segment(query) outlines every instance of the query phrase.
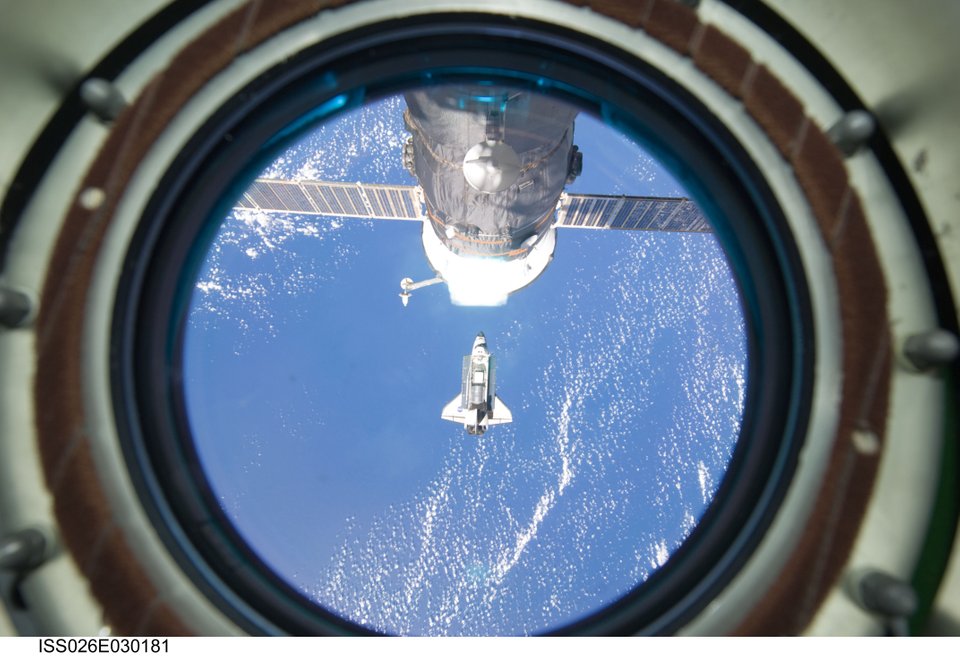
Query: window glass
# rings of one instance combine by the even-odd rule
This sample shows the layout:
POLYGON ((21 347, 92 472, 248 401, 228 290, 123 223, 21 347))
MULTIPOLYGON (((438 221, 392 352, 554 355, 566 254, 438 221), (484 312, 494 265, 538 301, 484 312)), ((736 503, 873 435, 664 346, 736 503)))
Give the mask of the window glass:
POLYGON ((717 239, 681 185, 636 143, 593 117, 551 99, 508 87, 436 87, 383 99, 318 125, 263 170, 224 219, 196 281, 183 348, 184 390, 193 439, 211 488, 236 529, 267 565, 315 604, 377 632, 422 635, 530 634, 555 629, 599 610, 647 580, 691 534, 720 484, 738 438, 746 393, 747 339, 737 286, 717 239), (486 352, 473 368, 482 331, 486 352))

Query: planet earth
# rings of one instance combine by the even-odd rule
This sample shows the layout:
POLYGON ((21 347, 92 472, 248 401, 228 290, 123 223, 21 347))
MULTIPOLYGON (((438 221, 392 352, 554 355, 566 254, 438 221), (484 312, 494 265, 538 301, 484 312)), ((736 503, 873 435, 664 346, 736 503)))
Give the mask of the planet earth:
MULTIPOLYGON (((435 275, 424 259, 417 222, 332 218, 236 209, 222 219, 194 285, 182 354, 185 396, 194 443, 207 480, 223 511, 264 564, 319 608, 374 631, 405 635, 522 635, 548 632, 588 616, 643 585, 694 531, 718 489, 737 444, 747 387, 747 340, 738 287, 714 234, 565 229, 559 232, 555 258, 541 277, 497 308, 453 306, 443 284, 416 290, 405 308, 398 297, 400 279, 426 280, 435 275), (511 409, 515 420, 476 437, 440 417, 440 409, 460 391, 461 361, 481 329, 497 362, 497 393, 511 409)), ((417 184, 402 164, 404 98, 381 99, 312 127, 259 174, 274 179, 417 184)), ((687 196, 675 177, 637 143, 583 112, 576 119, 575 141, 583 153, 583 174, 566 190, 576 193, 687 196)))

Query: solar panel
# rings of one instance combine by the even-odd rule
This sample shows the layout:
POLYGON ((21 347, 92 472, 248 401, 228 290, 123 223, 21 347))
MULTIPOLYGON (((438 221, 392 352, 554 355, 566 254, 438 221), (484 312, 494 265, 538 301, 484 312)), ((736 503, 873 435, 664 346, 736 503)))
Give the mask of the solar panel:
POLYGON ((235 204, 236 208, 309 215, 360 218, 406 220, 420 220, 423 216, 416 186, 329 182, 257 179, 250 186, 247 191, 235 204))
MULTIPOLYGON (((236 203, 236 208, 309 215, 398 220, 421 220, 425 217, 418 187, 414 186, 332 182, 256 179, 236 203)), ((697 204, 686 198, 675 198, 574 194, 563 193, 559 200, 555 226, 565 228, 602 229, 683 232, 711 232, 710 226, 697 204)))
POLYGON ((709 224, 696 203, 686 198, 640 197, 572 194, 562 194, 556 222, 557 227, 684 232, 711 232, 709 224))

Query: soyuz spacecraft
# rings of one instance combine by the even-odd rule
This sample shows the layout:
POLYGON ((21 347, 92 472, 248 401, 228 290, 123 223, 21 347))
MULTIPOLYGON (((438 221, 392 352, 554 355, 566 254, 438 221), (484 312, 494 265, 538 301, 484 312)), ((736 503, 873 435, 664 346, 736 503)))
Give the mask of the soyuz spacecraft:
MULTIPOLYGON (((461 87, 438 87, 405 93, 405 124, 411 135, 404 149, 404 164, 422 188, 426 217, 422 230, 423 249, 439 280, 447 284, 453 303, 463 305, 502 305, 511 293, 528 285, 542 274, 552 259, 556 244, 554 221, 557 205, 565 186, 580 174, 583 157, 573 142, 576 109, 541 95, 493 86, 461 87)), ((413 286, 403 285, 405 303, 413 286)))
POLYGON ((513 420, 511 411, 495 393, 495 360, 487 348, 484 333, 479 331, 474 341, 471 354, 464 356, 463 360, 461 393, 452 399, 442 410, 440 418, 463 424, 468 433, 481 436, 489 426, 509 423, 513 420))

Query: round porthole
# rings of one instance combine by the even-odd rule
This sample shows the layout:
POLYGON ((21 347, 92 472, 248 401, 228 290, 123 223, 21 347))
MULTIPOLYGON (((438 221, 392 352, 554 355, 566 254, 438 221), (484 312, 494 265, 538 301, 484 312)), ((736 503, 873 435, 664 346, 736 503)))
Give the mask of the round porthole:
POLYGON ((268 94, 255 82, 186 149, 156 191, 129 257, 115 331, 117 398, 140 419, 126 433, 128 457, 143 465, 184 534, 184 562, 199 558, 257 613, 237 619, 257 631, 321 632, 345 622, 387 633, 521 634, 589 630, 599 618, 613 631, 672 630, 710 599, 707 593, 685 601, 694 585, 723 586, 773 514, 799 448, 798 421, 809 402, 809 310, 779 210, 743 155, 737 175, 729 167, 735 145, 717 124, 698 126, 682 114, 665 79, 594 44, 590 58, 583 39, 531 23, 436 15, 343 36, 270 71, 268 94), (510 149, 517 170, 502 190, 479 189, 462 164, 475 142, 510 149), (420 257, 419 275, 440 278, 449 293, 420 291, 408 307, 396 298, 396 271, 420 257), (639 143, 669 162, 690 192, 661 173, 673 196, 644 190, 657 165, 639 143), (480 326, 495 358, 459 366, 480 326), (648 230, 613 229, 574 237, 577 221, 610 228, 627 219, 648 230), (410 224, 362 221, 378 209, 410 224), (313 181, 282 173, 292 169, 317 171, 313 181), (403 146, 410 136, 412 167, 403 167, 403 146), (581 177, 571 173, 575 152, 582 156, 581 177), (454 364, 447 395, 442 371, 454 364))
POLYGON ((372 1, 316 14, 294 7, 261 16, 243 9, 212 22, 118 117, 84 176, 49 268, 70 273, 62 286, 48 278, 36 324, 40 340, 36 389, 47 409, 38 422, 40 450, 65 542, 114 628, 127 632, 380 633, 443 635, 798 631, 810 622, 848 557, 883 452, 892 363, 883 267, 849 166, 817 114, 842 114, 819 98, 807 108, 792 90, 704 16, 679 3, 654 2, 642 16, 586 12, 564 3, 541 3, 519 16, 472 6, 435 12, 372 1), (748 593, 781 600, 804 588, 795 614, 773 616, 780 604, 738 603, 748 593), (223 48, 242 23, 250 39, 238 57, 223 48), (66 378, 84 381, 82 394, 53 397, 66 378), (819 562, 813 585, 800 573, 819 562), (198 69, 195 52, 213 53, 198 69))

